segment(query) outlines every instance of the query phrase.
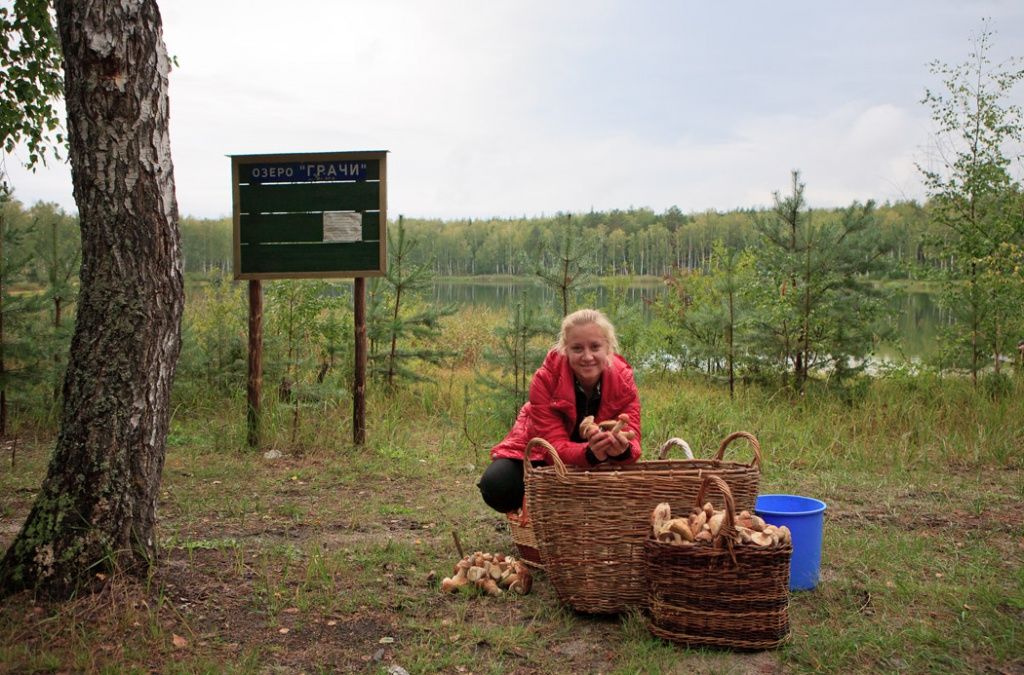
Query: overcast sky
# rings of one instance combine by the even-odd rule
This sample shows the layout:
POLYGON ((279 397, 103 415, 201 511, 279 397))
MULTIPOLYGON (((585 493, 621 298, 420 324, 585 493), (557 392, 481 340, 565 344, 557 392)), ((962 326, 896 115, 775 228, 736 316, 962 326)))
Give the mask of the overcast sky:
MULTIPOLYGON (((923 190, 914 162, 927 162, 932 125, 921 99, 925 88, 940 86, 927 68, 930 60, 963 63, 985 16, 996 30, 994 59, 1024 54, 1024 1, 900 0, 845 2, 615 0, 560 1, 556 0, 290 0, 166 0, 161 3, 165 41, 180 65, 170 75, 172 149, 180 214, 216 218, 231 213, 230 154, 388 149, 388 215, 449 218, 532 215, 645 206, 660 212, 674 204, 685 212, 768 205, 773 191, 787 189, 790 169, 801 169, 812 206, 846 205, 854 200, 922 198, 923 190)), ((75 212, 68 168, 56 164, 28 175, 14 157, 5 160, 17 198, 27 204, 47 199, 75 212)))

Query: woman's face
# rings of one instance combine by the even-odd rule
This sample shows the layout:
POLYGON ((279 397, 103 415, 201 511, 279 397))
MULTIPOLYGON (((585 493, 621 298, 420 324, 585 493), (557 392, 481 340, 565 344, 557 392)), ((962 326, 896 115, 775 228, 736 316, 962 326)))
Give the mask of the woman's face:
POLYGON ((569 328, 566 333, 565 352, 572 370, 583 387, 591 387, 599 381, 604 369, 608 366, 610 356, 607 339, 603 331, 597 324, 590 323, 569 328))

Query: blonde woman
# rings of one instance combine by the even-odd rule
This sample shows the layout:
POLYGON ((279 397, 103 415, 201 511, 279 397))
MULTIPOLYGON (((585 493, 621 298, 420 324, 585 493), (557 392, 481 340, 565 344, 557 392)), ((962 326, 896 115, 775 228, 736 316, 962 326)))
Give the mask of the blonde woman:
MULTIPOLYGON (((540 437, 552 444, 565 464, 588 467, 606 463, 633 463, 640 457, 640 403, 631 365, 617 352, 618 345, 614 327, 601 311, 583 308, 563 318, 558 340, 531 381, 529 400, 522 408, 509 434, 491 450, 492 463, 477 483, 485 502, 499 512, 515 511, 521 507, 524 493, 522 457, 529 438, 540 437), (586 416, 593 416, 597 422, 619 418, 624 423, 619 431, 593 431, 584 438, 580 432, 580 424, 586 416)), ((536 466, 545 463, 545 454, 535 448, 530 459, 536 466)))

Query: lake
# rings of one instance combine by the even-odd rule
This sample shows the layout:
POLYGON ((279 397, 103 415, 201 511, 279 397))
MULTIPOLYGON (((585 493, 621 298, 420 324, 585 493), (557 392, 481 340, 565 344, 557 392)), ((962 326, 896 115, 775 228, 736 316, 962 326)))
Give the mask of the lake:
MULTIPOLYGON (((893 330, 893 338, 880 344, 876 350, 876 356, 884 360, 899 361, 904 359, 927 358, 937 354, 939 333, 942 327, 950 323, 949 313, 939 307, 936 293, 893 289, 888 300, 887 323, 893 330)), ((506 308, 519 301, 536 306, 555 306, 555 292, 535 281, 474 283, 470 282, 452 282, 438 277, 434 283, 433 297, 436 302, 463 305, 477 305, 490 308, 506 308)), ((665 291, 661 281, 653 280, 632 285, 624 289, 629 302, 640 304, 647 313, 649 302, 665 291)), ((596 307, 606 306, 611 291, 606 286, 592 286, 582 292, 596 307)))

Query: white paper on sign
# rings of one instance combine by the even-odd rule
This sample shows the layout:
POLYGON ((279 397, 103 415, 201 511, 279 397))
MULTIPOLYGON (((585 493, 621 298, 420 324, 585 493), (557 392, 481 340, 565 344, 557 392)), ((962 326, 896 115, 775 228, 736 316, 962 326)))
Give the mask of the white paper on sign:
POLYGON ((357 212, 343 211, 324 211, 323 216, 323 242, 356 242, 361 241, 362 223, 362 214, 357 212))

